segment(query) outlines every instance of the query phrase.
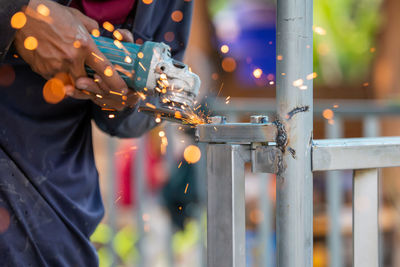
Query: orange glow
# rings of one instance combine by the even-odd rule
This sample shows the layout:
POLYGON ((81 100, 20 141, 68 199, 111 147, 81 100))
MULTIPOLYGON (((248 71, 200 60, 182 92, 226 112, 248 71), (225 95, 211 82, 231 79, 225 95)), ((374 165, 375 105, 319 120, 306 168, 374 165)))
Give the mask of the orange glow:
POLYGON ((177 111, 175 113, 175 118, 179 119, 183 117, 182 116, 181 112, 177 111))
POLYGON ((228 53, 230 49, 228 45, 222 45, 220 51, 221 49, 221 52, 225 54, 228 53))
POLYGON ((157 117, 155 120, 156 123, 160 123, 161 122, 161 118, 157 117))
POLYGON ((126 56, 124 60, 126 63, 132 63, 132 59, 128 56, 126 56))
POLYGON ((38 42, 36 38, 32 36, 30 36, 26 38, 24 42, 24 47, 28 50, 35 50, 37 48, 38 44, 38 42))
POLYGON ((258 79, 262 76, 263 72, 260 68, 258 68, 253 71, 253 76, 258 79))
POLYGON ((185 188, 184 194, 186 194, 188 189, 189 184, 188 182, 185 188))
POLYGON ((184 158, 189 164, 193 164, 199 161, 201 157, 201 152, 199 148, 197 146, 193 145, 189 145, 189 146, 185 148, 184 153, 184 158))
POLYGON ((279 61, 283 60, 283 56, 281 55, 277 55, 277 60, 279 61))
POLYGON ((172 11, 171 17, 174 22, 178 22, 182 21, 183 17, 183 15, 182 11, 178 10, 177 10, 173 12, 172 11))
POLYGON ((110 32, 113 32, 114 30, 114 26, 109 22, 107 21, 103 23, 103 28, 110 32))
POLYGON ((224 58, 222 62, 222 67, 224 71, 229 72, 233 72, 236 68, 236 62, 233 58, 229 57, 225 58, 224 58))
POLYGON ((47 16, 46 17, 50 15, 50 11, 48 7, 42 4, 39 4, 37 7, 37 12, 43 16, 47 16))
POLYGON ((306 79, 309 80, 311 80, 317 78, 317 76, 318 76, 316 72, 314 72, 312 73, 307 75, 306 79))
POLYGON ((144 4, 152 4, 153 0, 142 0, 144 4))
POLYGON ((324 118, 328 120, 332 120, 334 116, 334 112, 330 109, 325 109, 322 114, 324 118))
POLYGON ((150 103, 146 103, 146 107, 147 106, 153 109, 156 109, 156 106, 150 103))
POLYGON ((46 102, 50 103, 51 104, 56 104, 63 100, 65 96, 64 82, 61 79, 57 78, 52 78, 46 82, 43 88, 43 96, 46 102))
POLYGON ((142 59, 144 56, 145 55, 141 52, 138 53, 138 58, 142 59))
POLYGON ((164 39, 168 42, 172 42, 175 38, 175 34, 172 32, 167 32, 166 34, 165 32, 164 39))
POLYGON ((24 27, 27 21, 27 19, 24 13, 22 12, 18 12, 14 14, 11 19, 11 26, 16 29, 20 29, 24 27))
POLYGON ((108 65, 104 71, 104 75, 108 77, 111 77, 113 75, 113 71, 111 67, 109 66, 108 65))
POLYGON ((109 117, 111 119, 115 118, 115 115, 113 114, 109 114, 108 118, 109 117))
POLYGON ((304 82, 303 79, 298 79, 292 82, 293 86, 298 87, 302 86, 304 82))
POLYGON ((313 27, 315 33, 321 35, 326 35, 326 30, 319 26, 315 26, 317 27, 313 27))
POLYGON ((123 39, 123 37, 121 33, 117 30, 116 29, 113 33, 113 35, 117 40, 122 41, 123 39))
POLYGON ((119 49, 123 49, 124 47, 122 43, 118 40, 114 40, 114 45, 118 47, 119 49))
POLYGON ((376 49, 375 47, 371 47, 370 50, 371 53, 373 53, 377 50, 376 49))
POLYGON ((98 37, 100 36, 100 33, 98 29, 93 29, 91 33, 93 35, 91 36, 98 37))
POLYGON ((75 40, 73 44, 74 48, 80 48, 81 46, 81 44, 79 40, 76 40, 76 42, 75 40))
POLYGON ((160 137, 164 137, 165 136, 165 132, 164 131, 160 131, 159 134, 160 137))
POLYGON ((218 80, 219 76, 218 73, 213 73, 211 76, 212 79, 214 80, 218 80))

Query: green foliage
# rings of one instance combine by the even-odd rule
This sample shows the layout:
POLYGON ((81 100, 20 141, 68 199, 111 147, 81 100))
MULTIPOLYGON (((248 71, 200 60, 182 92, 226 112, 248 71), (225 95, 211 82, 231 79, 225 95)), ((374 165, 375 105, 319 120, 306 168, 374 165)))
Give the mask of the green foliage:
POLYGON ((327 34, 320 34, 314 33, 314 69, 320 77, 316 82, 322 82, 326 84, 351 83, 356 83, 366 78, 370 70, 371 64, 374 54, 374 49, 376 33, 380 22, 379 10, 382 0, 316 0, 314 3, 314 23, 315 27, 321 27, 327 34))

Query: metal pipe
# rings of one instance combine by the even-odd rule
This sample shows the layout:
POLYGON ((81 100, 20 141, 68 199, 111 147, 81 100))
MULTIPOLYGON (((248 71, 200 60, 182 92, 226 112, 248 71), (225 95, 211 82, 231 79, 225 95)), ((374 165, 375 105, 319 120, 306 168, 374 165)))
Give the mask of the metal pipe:
MULTIPOLYGON (((342 171, 330 171, 326 173, 327 177, 327 196, 329 220, 330 223, 328 241, 329 250, 329 254, 330 267, 340 267, 344 266, 343 253, 342 254, 343 243, 341 234, 340 215, 342 205, 343 195, 341 190, 343 173, 342 171)), ((335 123, 331 125, 327 119, 325 122, 326 138, 339 138, 343 137, 343 122, 341 117, 336 117, 334 122, 335 123)))
POLYGON ((312 0, 279 0, 277 4, 277 110, 279 122, 281 123, 280 132, 276 142, 283 152, 282 159, 277 177, 277 266, 289 267, 294 266, 301 267, 312 266, 313 240, 313 225, 312 204, 313 197, 311 163, 311 151, 313 126, 312 107, 313 87, 312 80, 306 79, 313 71, 313 33, 312 29, 313 17, 313 5, 312 0))

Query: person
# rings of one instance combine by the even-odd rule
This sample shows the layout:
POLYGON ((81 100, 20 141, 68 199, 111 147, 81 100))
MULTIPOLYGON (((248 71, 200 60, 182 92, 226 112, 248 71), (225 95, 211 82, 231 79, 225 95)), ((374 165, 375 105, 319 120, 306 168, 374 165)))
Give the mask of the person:
MULTIPOLYGON (((126 85, 110 63, 104 57, 94 43, 90 34, 106 21, 112 23, 116 29, 120 29, 125 41, 134 41, 140 43, 147 41, 165 42, 172 47, 172 57, 182 60, 188 40, 193 0, 55 0, 0 0, 0 54, 3 58, 0 68, 0 266, 98 266, 98 261, 95 249, 89 239, 104 214, 92 147, 91 124, 92 119, 104 131, 113 136, 124 137, 137 137, 156 125, 153 118, 136 111, 141 101, 126 85), (46 81, 62 73, 66 74, 70 82, 65 85, 66 97, 56 104, 46 102, 43 91, 46 81), (87 77, 84 66, 90 66, 96 73, 96 81, 87 77), (22 18, 13 25, 17 11, 22 18), (170 16, 175 11, 181 12, 177 19, 170 16), (114 71, 109 76, 103 71, 108 68, 114 71), (110 89, 121 94, 109 94, 110 89), (96 56, 104 59, 96 61, 96 56)), ((111 37, 113 33, 100 27, 102 34, 111 37)), ((157 98, 149 98, 152 103, 158 102, 157 98)))

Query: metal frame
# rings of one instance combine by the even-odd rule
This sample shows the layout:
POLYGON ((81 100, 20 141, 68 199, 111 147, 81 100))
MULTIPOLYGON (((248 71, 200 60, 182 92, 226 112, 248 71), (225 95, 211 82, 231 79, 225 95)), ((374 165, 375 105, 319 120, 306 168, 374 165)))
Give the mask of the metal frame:
MULTIPOLYGON (((300 267, 312 266, 313 258, 313 243, 312 198, 313 194, 312 171, 324 171, 354 169, 353 200, 353 227, 354 267, 379 267, 378 191, 378 168, 400 166, 400 137, 312 140, 313 123, 312 82, 305 78, 312 73, 312 23, 313 9, 312 0, 279 0, 277 4, 277 53, 279 57, 277 63, 277 120, 273 123, 225 124, 221 118, 218 123, 197 126, 197 136, 199 141, 208 143, 207 157, 208 181, 208 237, 207 241, 208 267, 245 266, 244 239, 245 228, 244 207, 244 162, 251 161, 253 171, 277 173, 277 212, 276 216, 277 230, 277 266, 289 267, 293 266, 300 267)), ((371 116, 366 125, 368 131, 376 123, 376 118, 371 116)), ((333 203, 331 215, 338 216, 338 205, 333 203)), ((340 250, 340 239, 330 243, 336 250, 340 250)), ((332 236, 337 236, 341 229, 336 228, 332 236)), ((336 262, 334 266, 340 266, 342 262, 336 262)), ((366 135, 373 135, 373 129, 366 135)), ((332 190, 338 189, 337 183, 332 190)), ((339 128, 336 135, 340 135, 339 128)), ((335 174, 330 179, 335 179, 335 174)))

